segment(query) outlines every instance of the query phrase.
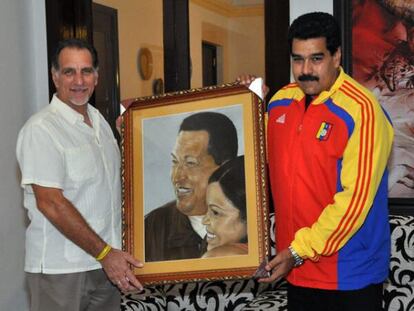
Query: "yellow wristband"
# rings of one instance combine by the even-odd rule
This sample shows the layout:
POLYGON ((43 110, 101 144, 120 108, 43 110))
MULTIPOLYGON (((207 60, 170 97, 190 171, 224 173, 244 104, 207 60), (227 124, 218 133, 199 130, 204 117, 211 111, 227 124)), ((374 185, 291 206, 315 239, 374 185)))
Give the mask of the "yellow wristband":
POLYGON ((103 260, 110 251, 112 248, 111 246, 107 244, 103 249, 98 255, 96 258, 97 261, 99 261, 103 260))

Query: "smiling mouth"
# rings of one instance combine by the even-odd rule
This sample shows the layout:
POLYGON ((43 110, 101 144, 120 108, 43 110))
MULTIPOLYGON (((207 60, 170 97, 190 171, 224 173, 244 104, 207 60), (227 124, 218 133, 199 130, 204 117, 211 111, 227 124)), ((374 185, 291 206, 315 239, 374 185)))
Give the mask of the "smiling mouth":
POLYGON ((179 198, 188 196, 192 194, 193 192, 192 188, 180 187, 176 187, 175 192, 177 197, 179 198))
POLYGON ((216 238, 216 235, 208 231, 207 232, 206 236, 207 240, 207 241, 212 240, 216 238))
POLYGON ((76 89, 71 89, 72 92, 77 93, 83 93, 87 91, 87 88, 80 88, 82 89, 78 88, 74 88, 76 89))

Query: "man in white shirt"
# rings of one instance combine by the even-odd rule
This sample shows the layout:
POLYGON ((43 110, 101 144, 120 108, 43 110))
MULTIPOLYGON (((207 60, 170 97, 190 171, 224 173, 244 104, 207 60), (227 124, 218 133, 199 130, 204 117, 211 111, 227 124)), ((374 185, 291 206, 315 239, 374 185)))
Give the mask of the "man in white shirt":
POLYGON ((87 103, 97 83, 98 73, 98 62, 95 49, 86 42, 75 39, 69 39, 59 43, 52 65, 52 76, 57 92, 49 105, 30 118, 20 132, 17 144, 17 156, 22 174, 21 184, 24 189, 24 205, 27 209, 30 222, 26 232, 26 256, 25 267, 30 294, 32 311, 118 310, 120 306, 120 291, 142 289, 130 266, 141 267, 141 263, 128 253, 121 251, 121 214, 120 153, 111 129, 100 113, 87 103))

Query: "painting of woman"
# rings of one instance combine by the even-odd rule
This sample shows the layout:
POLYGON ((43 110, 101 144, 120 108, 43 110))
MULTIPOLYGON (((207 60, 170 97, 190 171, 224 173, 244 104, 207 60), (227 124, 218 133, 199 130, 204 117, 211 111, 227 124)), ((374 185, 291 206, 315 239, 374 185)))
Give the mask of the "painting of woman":
POLYGON ((247 233, 246 200, 245 187, 244 156, 240 156, 227 162, 221 166, 210 176, 206 197, 208 208, 207 213, 203 220, 203 224, 206 226, 207 234, 207 251, 202 258, 248 254, 247 233))

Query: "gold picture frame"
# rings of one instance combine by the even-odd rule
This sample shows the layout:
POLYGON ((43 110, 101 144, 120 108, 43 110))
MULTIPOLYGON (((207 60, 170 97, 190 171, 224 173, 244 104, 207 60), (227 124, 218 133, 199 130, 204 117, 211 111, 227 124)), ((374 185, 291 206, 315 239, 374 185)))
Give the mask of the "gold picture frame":
POLYGON ((235 84, 216 87, 211 87, 137 99, 129 107, 123 116, 122 138, 122 148, 123 220, 123 248, 144 263, 144 267, 135 269, 134 272, 142 283, 147 285, 212 280, 218 280, 250 278, 263 260, 269 256, 268 203, 264 118, 264 107, 260 99, 245 87, 235 84), (171 150, 177 137, 179 123, 187 116, 206 111, 212 111, 227 115, 236 126, 239 145, 239 153, 244 155, 246 209, 247 219, 248 249, 247 254, 204 258, 195 258, 172 260, 145 261, 145 218, 151 211, 151 206, 156 206, 166 200, 162 195, 167 195, 174 201, 174 192, 168 189, 171 161, 171 150))

